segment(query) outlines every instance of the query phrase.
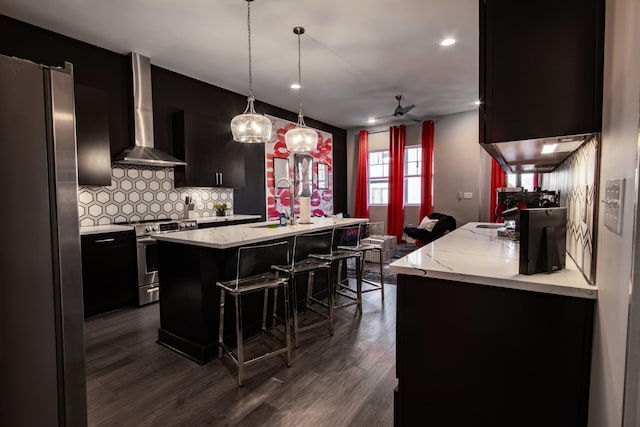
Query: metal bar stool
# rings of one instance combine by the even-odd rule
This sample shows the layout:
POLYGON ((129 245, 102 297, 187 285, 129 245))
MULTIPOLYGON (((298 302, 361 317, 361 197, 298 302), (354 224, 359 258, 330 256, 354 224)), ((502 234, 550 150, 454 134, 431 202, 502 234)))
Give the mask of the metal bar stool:
MULTIPOLYGON (((363 293, 381 290, 381 300, 384 301, 384 240, 376 237, 377 236, 383 237, 384 229, 384 222, 373 222, 360 224, 360 238, 357 245, 350 245, 338 246, 339 249, 351 251, 357 251, 362 253, 362 266, 363 272, 367 261, 372 262, 377 262, 379 266, 380 281, 378 283, 362 278, 361 281, 371 286, 359 291, 363 293)), ((348 290, 352 292, 357 292, 350 287, 342 286, 342 290, 348 290)))
MULTIPOLYGON (((286 353, 287 366, 291 366, 291 347, 289 317, 289 302, 288 277, 279 277, 279 274, 268 271, 271 265, 281 263, 289 264, 289 245, 287 241, 270 244, 240 247, 237 254, 237 260, 236 279, 216 283, 221 290, 220 299, 219 356, 222 357, 223 352, 227 353, 238 368, 238 384, 242 387, 245 374, 245 368, 261 361, 281 354, 286 353), (266 313, 270 288, 276 290, 280 287, 284 288, 284 339, 279 339, 283 346, 265 353, 249 360, 245 360, 244 343, 242 325, 242 296, 248 293, 263 291, 264 295, 263 301, 262 338, 267 334, 266 313), (237 356, 234 356, 233 351, 226 346, 223 339, 225 299, 226 292, 233 296, 235 304, 236 336, 237 346, 236 350, 237 356)), ((277 292, 274 290, 274 314, 277 303, 277 292)), ((281 320, 273 316, 276 321, 281 320)), ((268 334, 277 339, 275 335, 268 334)))
POLYGON ((328 230, 327 232, 311 233, 294 236, 293 251, 290 265, 273 265, 272 269, 288 274, 289 282, 293 296, 293 326, 294 345, 297 349, 299 343, 299 333, 322 326, 328 323, 329 327, 329 335, 333 336, 333 320, 334 316, 333 297, 331 278, 331 262, 314 258, 309 258, 309 253, 324 254, 330 254, 333 232, 328 230), (323 319, 301 327, 299 322, 297 288, 296 277, 308 274, 305 304, 305 314, 308 310, 320 315, 323 319), (328 305, 328 312, 324 313, 316 310, 311 303, 315 302, 312 298, 314 289, 315 273, 319 271, 325 271, 327 279, 326 288, 330 301, 328 305))
POLYGON ((310 257, 326 261, 330 261, 333 265, 337 265, 337 277, 334 282, 334 308, 342 308, 353 305, 357 305, 357 309, 356 314, 362 314, 362 251, 342 249, 347 246, 355 246, 359 245, 360 235, 360 225, 354 225, 352 226, 337 227, 333 231, 333 236, 332 249, 330 254, 309 254, 310 257), (356 284, 355 297, 351 294, 342 291, 349 286, 344 284, 348 279, 341 279, 343 268, 349 259, 354 259, 356 268, 356 284), (344 303, 338 303, 338 296, 340 295, 350 300, 344 303))

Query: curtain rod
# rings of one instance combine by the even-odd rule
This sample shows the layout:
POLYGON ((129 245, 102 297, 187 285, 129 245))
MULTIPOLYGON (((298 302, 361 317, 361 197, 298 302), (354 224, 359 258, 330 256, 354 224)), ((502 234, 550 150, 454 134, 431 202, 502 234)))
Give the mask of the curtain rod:
MULTIPOLYGON (((389 132, 388 126, 387 128, 383 128, 371 130, 367 130, 368 135, 369 134, 374 134, 386 132, 389 132)), ((424 122, 417 122, 415 123, 405 124, 406 127, 421 125, 424 122)), ((425 121, 429 121, 429 120, 434 122, 434 124, 438 122, 440 118, 435 118, 433 119, 423 120, 425 121)))
MULTIPOLYGON (((367 130, 367 133, 370 134, 374 134, 378 133, 389 132, 389 127, 375 130, 367 130)), ((419 123, 405 124, 406 127, 414 126, 423 124, 422 123, 422 122, 419 123)))

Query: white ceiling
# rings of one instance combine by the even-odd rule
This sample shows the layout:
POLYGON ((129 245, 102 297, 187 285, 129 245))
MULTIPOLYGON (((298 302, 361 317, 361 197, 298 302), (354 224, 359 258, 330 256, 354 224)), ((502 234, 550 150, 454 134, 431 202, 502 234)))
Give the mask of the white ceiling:
MULTIPOLYGON (((291 29, 296 26, 306 27, 306 33, 302 37, 302 74, 305 116, 344 128, 366 127, 368 118, 391 114, 397 104, 394 95, 403 94, 407 102, 417 106, 410 114, 426 118, 473 109, 478 93, 478 0, 255 0, 251 5, 254 94, 258 99, 292 111, 298 110, 297 92, 288 86, 297 80, 297 39, 291 29), (441 47, 438 42, 445 37, 458 39, 452 47, 441 47)), ((151 58, 153 64, 244 94, 248 93, 248 68, 246 2, 242 0, 46 0, 1 0, 0 13, 121 53, 135 51, 151 58)))

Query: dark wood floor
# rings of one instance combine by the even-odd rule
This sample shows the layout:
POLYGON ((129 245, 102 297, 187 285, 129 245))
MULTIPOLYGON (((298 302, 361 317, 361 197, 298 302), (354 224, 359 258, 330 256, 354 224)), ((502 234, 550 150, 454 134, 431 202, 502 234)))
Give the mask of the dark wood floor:
POLYGON ((304 333, 299 348, 293 351, 293 365, 288 369, 282 358, 275 358, 247 369, 246 386, 239 388, 236 383, 236 369, 228 359, 217 360, 201 366, 155 343, 159 322, 158 305, 126 309, 88 320, 85 324, 89 426, 96 426, 386 426, 393 425, 393 392, 395 385, 395 334, 396 286, 387 286, 385 302, 381 304, 379 291, 365 294, 362 316, 354 316, 355 306, 337 311, 335 335, 331 337, 321 328, 304 333))

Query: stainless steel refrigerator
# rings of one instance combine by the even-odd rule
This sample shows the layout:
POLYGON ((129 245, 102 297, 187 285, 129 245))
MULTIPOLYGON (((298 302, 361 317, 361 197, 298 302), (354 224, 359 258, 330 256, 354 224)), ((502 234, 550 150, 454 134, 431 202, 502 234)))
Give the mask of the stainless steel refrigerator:
POLYGON ((50 67, 0 55, 0 184, 2 188, 0 246, 2 250, 0 267, 0 426, 82 426, 87 424, 80 241, 78 223, 75 124, 72 65, 68 64, 63 68, 50 67))

